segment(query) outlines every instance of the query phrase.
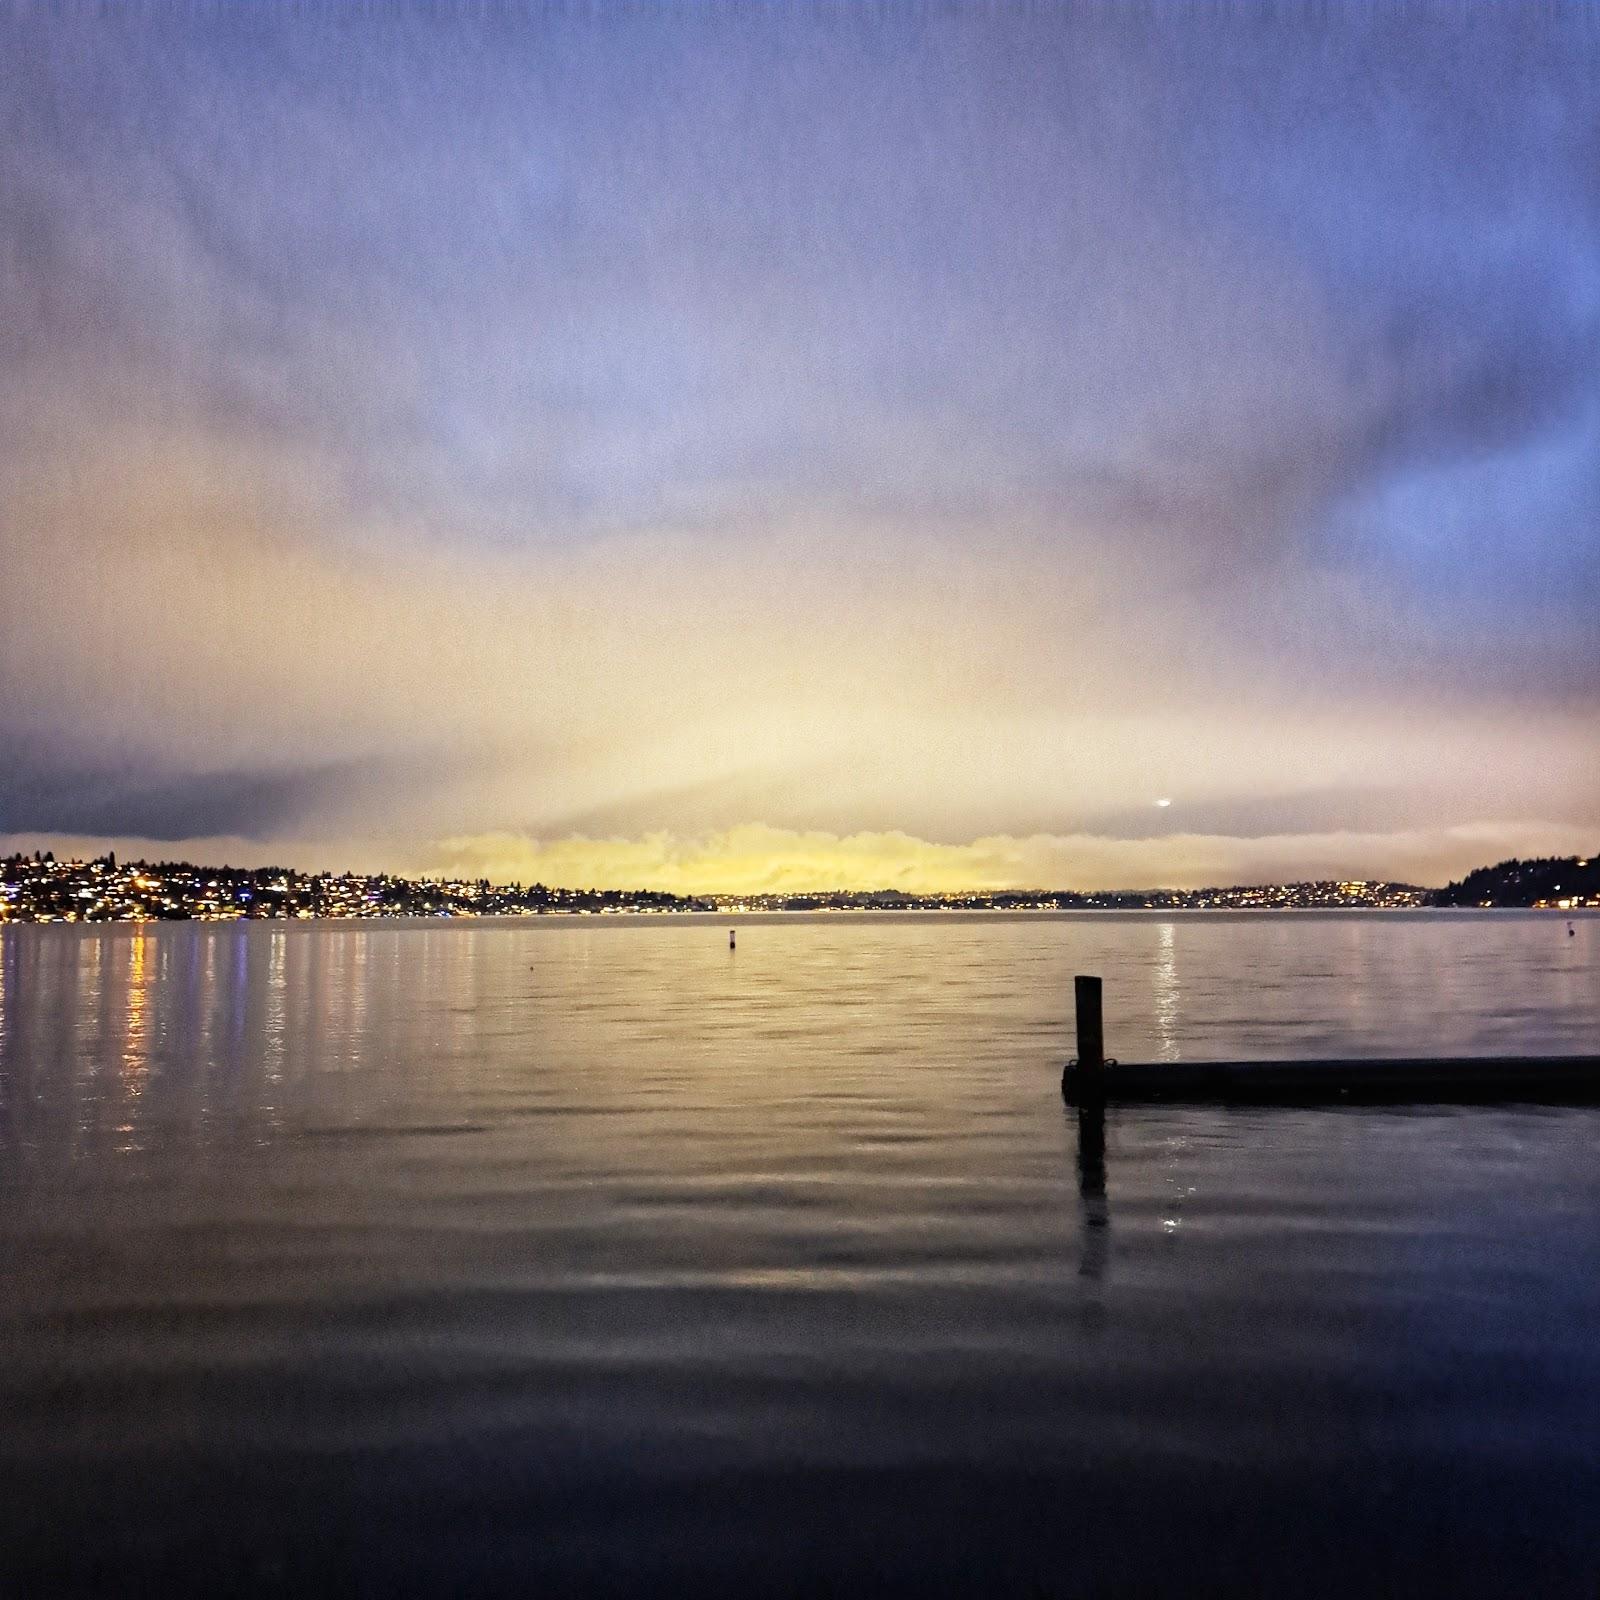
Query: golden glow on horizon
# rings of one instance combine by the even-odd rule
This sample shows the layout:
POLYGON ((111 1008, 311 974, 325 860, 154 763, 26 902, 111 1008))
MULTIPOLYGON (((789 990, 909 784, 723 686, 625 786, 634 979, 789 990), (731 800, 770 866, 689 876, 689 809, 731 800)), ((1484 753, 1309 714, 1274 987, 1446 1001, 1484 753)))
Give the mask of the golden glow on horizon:
POLYGON ((1512 823, 1505 829, 1466 827, 1402 835, 1345 833, 1280 835, 1253 839, 1182 833, 1147 839, 1118 839, 1087 835, 990 836, 959 844, 928 841, 903 832, 863 832, 847 835, 750 825, 694 836, 658 832, 634 838, 543 840, 505 832, 447 839, 415 866, 420 872, 573 888, 652 889, 684 894, 733 894, 890 889, 920 894, 1039 889, 1112 890, 1326 879, 1353 882, 1375 876, 1421 884, 1442 884, 1485 861, 1506 858, 1508 841, 1539 837, 1550 855, 1576 854, 1592 836, 1591 831, 1512 823))

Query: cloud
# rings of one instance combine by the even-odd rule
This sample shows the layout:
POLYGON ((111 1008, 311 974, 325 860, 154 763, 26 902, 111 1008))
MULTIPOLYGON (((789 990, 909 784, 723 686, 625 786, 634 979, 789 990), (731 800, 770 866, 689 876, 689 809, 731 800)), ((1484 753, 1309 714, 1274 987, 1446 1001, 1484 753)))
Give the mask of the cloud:
MULTIPOLYGON (((780 10, 758 16, 375 24, 222 15, 126 25, 111 16, 7 21, 18 72, 0 103, 0 171, 10 220, 0 260, 0 748, 0 828, 245 839, 276 854, 332 839, 422 862, 435 838, 727 839, 755 818, 784 836, 914 841, 838 861, 895 873, 980 840, 1101 839, 1122 882, 1190 881, 1278 860, 1262 841, 1360 838, 1381 864, 1446 860, 1463 828, 1500 840, 1600 822, 1600 661, 1589 600, 1600 549, 1599 209, 1593 179, 1596 46, 1565 27, 1313 24, 1159 30, 1052 16, 832 19, 780 10), (1178 797, 1159 837, 1147 819, 1154 795, 1178 797)), ((1012 842, 949 870, 1071 869, 1078 858, 1012 842)))

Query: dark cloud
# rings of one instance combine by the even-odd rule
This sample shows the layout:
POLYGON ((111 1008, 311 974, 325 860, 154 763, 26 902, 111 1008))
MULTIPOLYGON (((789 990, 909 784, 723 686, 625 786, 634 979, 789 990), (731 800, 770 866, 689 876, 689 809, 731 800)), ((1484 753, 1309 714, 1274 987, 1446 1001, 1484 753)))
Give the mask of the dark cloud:
POLYGON ((371 774, 346 764, 293 773, 231 772, 186 772, 176 776, 135 770, 74 765, 48 760, 31 772, 10 761, 0 776, 0 834, 65 833, 92 836, 135 836, 163 842, 226 835, 256 839, 291 837, 323 813, 331 797, 343 794, 352 782, 369 782, 371 774))

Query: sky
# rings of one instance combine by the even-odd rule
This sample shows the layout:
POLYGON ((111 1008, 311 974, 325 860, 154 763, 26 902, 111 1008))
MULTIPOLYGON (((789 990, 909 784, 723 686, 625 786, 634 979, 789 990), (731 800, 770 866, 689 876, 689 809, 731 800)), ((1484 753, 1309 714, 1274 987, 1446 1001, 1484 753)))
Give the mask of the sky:
POLYGON ((1600 850, 1600 26, 1588 7, 1266 9, 953 6, 616 7, 12 9, 0 24, 0 845, 676 889, 1139 887, 1340 876, 1436 883, 1503 856, 1600 850))

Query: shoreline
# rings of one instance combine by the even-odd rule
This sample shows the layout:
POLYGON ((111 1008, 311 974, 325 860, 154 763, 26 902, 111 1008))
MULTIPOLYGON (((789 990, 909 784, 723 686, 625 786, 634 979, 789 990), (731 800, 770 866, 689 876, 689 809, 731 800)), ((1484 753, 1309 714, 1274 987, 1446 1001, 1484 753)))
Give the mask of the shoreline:
POLYGON ((1542 907, 1356 906, 1287 907, 822 907, 801 909, 752 907, 684 910, 613 909, 447 914, 379 914, 356 916, 315 916, 170 917, 81 919, 23 917, 0 919, 0 937, 12 928, 70 928, 81 931, 173 927, 232 927, 313 928, 381 925, 396 927, 473 925, 498 927, 606 923, 650 924, 676 921, 720 926, 732 921, 800 922, 849 918, 878 921, 987 921, 1129 919, 1183 920, 1292 918, 1302 920, 1366 918, 1401 921, 1435 917, 1461 921, 1512 916, 1548 919, 1555 922, 1600 920, 1600 907, 1560 909, 1542 907))

